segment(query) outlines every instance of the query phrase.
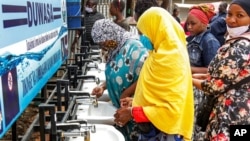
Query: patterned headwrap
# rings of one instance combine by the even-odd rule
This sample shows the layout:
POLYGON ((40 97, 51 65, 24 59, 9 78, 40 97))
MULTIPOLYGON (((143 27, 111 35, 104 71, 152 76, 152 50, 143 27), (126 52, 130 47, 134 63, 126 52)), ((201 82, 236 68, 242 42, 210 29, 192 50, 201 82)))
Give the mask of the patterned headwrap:
POLYGON ((92 29, 91 34, 94 42, 97 43, 103 42, 107 40, 112 40, 117 42, 118 44, 118 45, 115 49, 111 50, 109 50, 108 55, 107 62, 111 61, 117 52, 118 53, 121 48, 126 41, 130 38, 136 38, 136 37, 132 35, 133 34, 129 32, 124 29, 112 21, 108 19, 100 19, 95 22, 92 29))
POLYGON ((215 14, 214 9, 215 11, 214 5, 210 4, 206 4, 208 3, 204 4, 199 4, 194 6, 190 8, 189 14, 193 15, 199 19, 202 23, 207 24, 208 24, 210 20, 215 14))

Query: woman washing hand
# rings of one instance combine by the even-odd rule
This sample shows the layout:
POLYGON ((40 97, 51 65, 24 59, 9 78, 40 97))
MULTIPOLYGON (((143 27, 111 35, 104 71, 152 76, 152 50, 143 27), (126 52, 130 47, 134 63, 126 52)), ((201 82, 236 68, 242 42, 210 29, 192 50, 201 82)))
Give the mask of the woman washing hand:
MULTIPOLYGON (((133 97, 134 93, 140 71, 145 60, 148 55, 148 51, 139 40, 137 36, 136 37, 131 33, 127 31, 112 21, 107 19, 103 19, 95 22, 94 26, 93 26, 91 34, 95 43, 99 44, 101 49, 107 51, 106 63, 105 70, 105 81, 106 82, 95 88, 94 87, 92 94, 97 95, 99 98, 103 93, 105 89, 107 89, 110 99, 115 107, 120 108, 121 104, 120 103, 120 99, 127 97, 133 97)), ((137 141, 137 134, 134 130, 134 121, 130 120, 126 125, 124 121, 121 128, 120 124, 116 127, 124 136, 126 141, 137 141)))
POLYGON ((115 112, 115 122, 119 123, 120 126, 124 125, 133 118, 139 129, 139 137, 138 141, 181 141, 179 140, 191 141, 193 126, 194 111, 192 77, 188 54, 186 47, 185 33, 179 23, 164 9, 156 7, 152 7, 144 12, 139 19, 137 23, 138 30, 153 43, 153 49, 144 63, 138 79, 136 88, 132 103, 132 107, 126 105, 115 112), (189 118, 189 122, 185 121, 189 118))

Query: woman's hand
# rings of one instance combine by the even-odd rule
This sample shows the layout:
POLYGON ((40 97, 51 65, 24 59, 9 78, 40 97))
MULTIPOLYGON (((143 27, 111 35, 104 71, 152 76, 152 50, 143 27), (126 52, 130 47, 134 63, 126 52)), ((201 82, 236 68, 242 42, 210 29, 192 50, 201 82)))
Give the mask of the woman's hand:
POLYGON ((114 115, 115 119, 116 120, 114 120, 117 125, 121 127, 125 125, 125 123, 126 125, 128 121, 131 120, 132 116, 131 113, 132 107, 125 107, 118 109, 114 115))
POLYGON ((199 89, 202 90, 201 85, 201 83, 207 79, 207 77, 208 79, 210 75, 208 74, 193 74, 192 77, 192 81, 194 86, 199 89))
POLYGON ((128 97, 120 99, 120 106, 122 107, 126 107, 124 108, 128 107, 131 107, 132 106, 132 102, 133 98, 131 97, 128 97))
POLYGON ((102 86, 98 86, 93 89, 91 94, 96 96, 98 98, 102 96, 104 91, 104 88, 102 86))

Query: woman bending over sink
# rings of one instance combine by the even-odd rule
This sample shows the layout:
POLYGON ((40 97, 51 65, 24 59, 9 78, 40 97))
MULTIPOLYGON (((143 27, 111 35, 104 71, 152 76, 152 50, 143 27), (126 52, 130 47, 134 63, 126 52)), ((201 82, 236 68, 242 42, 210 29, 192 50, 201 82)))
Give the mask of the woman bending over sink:
MULTIPOLYGON (((99 44, 101 49, 107 52, 106 58, 106 63, 105 72, 106 82, 98 86, 93 89, 92 94, 98 97, 102 96, 105 89, 107 89, 110 98, 112 102, 115 107, 120 108, 120 99, 127 97, 133 97, 137 81, 140 71, 145 60, 148 55, 148 51, 139 40, 139 37, 133 35, 112 21, 107 19, 103 19, 95 22, 94 26, 93 26, 91 35, 95 43, 99 44)), ((123 126, 119 126, 119 123, 117 123, 116 128, 123 133, 124 137, 125 137, 126 141, 137 141, 137 134, 135 130, 134 131, 135 126, 134 121, 130 120, 127 124, 123 126)))
POLYGON ((141 15, 137 23, 138 30, 144 35, 149 38, 153 45, 153 50, 152 50, 144 63, 137 82, 137 85, 133 99, 131 99, 126 103, 122 102, 122 108, 118 109, 115 114, 115 122, 125 124, 133 118, 137 125, 139 133, 139 137, 138 141, 191 141, 193 126, 194 113, 193 92, 191 69, 189 61, 189 58, 186 46, 185 34, 179 23, 165 9, 157 7, 151 7, 141 15), (131 100, 132 100, 132 107, 131 104, 131 100))

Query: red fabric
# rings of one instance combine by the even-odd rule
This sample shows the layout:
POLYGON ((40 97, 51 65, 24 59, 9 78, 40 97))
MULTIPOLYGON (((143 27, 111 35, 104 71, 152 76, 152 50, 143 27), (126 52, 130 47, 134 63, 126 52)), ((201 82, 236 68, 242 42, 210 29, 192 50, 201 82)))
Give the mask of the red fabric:
POLYGON ((186 26, 185 21, 182 21, 181 23, 181 27, 182 26, 184 30, 186 35, 189 36, 190 34, 190 33, 185 26, 186 26))
POLYGON ((199 19, 202 23, 207 24, 209 23, 209 19, 208 18, 204 12, 198 9, 191 9, 189 12, 189 14, 193 15, 199 19))
POLYGON ((133 107, 132 110, 132 115, 135 121, 135 122, 139 123, 142 122, 151 122, 149 120, 144 113, 143 108, 141 107, 133 107))

